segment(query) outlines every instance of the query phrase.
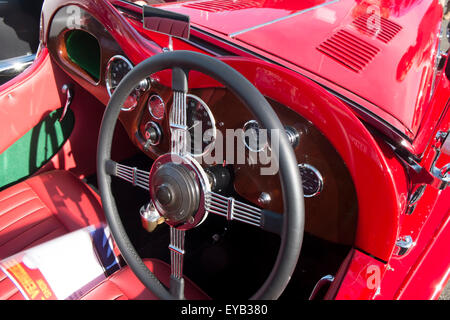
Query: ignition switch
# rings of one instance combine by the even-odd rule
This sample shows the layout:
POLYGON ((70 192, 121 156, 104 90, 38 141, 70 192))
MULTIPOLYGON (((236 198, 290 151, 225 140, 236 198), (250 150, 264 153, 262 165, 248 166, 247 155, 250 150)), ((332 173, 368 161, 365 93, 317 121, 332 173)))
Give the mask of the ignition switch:
POLYGON ((148 150, 150 146, 155 146, 159 144, 161 140, 162 136, 161 130, 160 129, 157 123, 150 121, 145 125, 145 129, 144 136, 146 141, 144 147, 145 150, 148 150))

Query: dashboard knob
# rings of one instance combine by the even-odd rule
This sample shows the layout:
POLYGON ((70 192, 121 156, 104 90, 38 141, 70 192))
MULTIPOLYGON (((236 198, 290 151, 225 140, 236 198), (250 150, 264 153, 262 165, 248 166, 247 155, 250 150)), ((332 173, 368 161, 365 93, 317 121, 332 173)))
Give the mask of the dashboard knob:
POLYGON ((270 204, 271 200, 270 194, 265 192, 262 192, 259 197, 258 199, 258 203, 260 206, 264 206, 270 204))
POLYGON ((291 145, 294 149, 299 145, 300 139, 300 133, 294 128, 289 126, 285 126, 285 131, 289 141, 291 145))
POLYGON ((141 80, 136 88, 136 90, 143 91, 145 91, 149 89, 150 87, 150 81, 148 79, 145 79, 141 80))

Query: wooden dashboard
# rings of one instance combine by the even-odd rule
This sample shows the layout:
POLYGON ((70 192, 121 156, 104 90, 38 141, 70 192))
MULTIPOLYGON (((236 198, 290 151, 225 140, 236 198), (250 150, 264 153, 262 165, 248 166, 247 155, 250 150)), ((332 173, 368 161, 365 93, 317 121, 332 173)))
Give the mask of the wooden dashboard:
MULTIPOLYGON (((319 171, 323 181, 323 188, 316 196, 305 198, 306 212, 305 230, 325 240, 346 244, 353 244, 356 227, 357 209, 356 192, 350 175, 344 163, 329 141, 308 121, 289 108, 267 97, 284 126, 294 128, 299 135, 299 142, 294 150, 299 164, 307 164, 319 171)), ((116 55, 126 56, 120 47, 104 27, 87 12, 80 8, 81 20, 74 25, 69 24, 71 11, 64 7, 56 13, 52 21, 47 45, 53 60, 78 83, 106 106, 109 100, 109 95, 106 88, 106 70, 109 60, 116 55), (93 42, 87 49, 84 44, 93 42)), ((153 159, 169 151, 170 133, 168 122, 168 114, 172 101, 171 89, 153 80, 150 87, 140 95, 135 108, 130 111, 122 111, 119 118, 129 137, 146 155, 153 159), (144 148, 145 142, 145 125, 151 121, 155 122, 161 130, 161 139, 158 145, 144 148), (161 119, 154 118, 148 111, 148 99, 157 94, 165 104, 164 115, 161 119)), ((233 183, 235 191, 244 198, 257 205, 276 212, 283 212, 283 202, 278 174, 264 177, 260 173, 260 164, 233 164, 233 183), (257 202, 263 192, 271 199, 266 203, 257 202)), ((225 129, 240 129, 254 117, 230 91, 222 87, 193 89, 189 92, 204 101, 209 108, 214 118, 217 130, 225 136, 225 129)))

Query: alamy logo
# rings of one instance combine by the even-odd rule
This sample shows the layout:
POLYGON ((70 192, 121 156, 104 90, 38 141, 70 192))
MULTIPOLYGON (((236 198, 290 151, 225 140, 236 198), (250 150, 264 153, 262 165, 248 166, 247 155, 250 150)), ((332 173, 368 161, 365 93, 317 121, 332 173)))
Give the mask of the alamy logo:
POLYGON ((381 31, 381 20, 380 9, 378 6, 374 5, 370 5, 367 9, 367 14, 368 12, 369 16, 367 20, 367 28, 372 31, 374 32, 374 36, 377 36, 381 31))
POLYGON ((66 8, 67 18, 66 25, 68 29, 76 29, 81 27, 81 9, 77 6, 71 5, 67 7, 66 8))

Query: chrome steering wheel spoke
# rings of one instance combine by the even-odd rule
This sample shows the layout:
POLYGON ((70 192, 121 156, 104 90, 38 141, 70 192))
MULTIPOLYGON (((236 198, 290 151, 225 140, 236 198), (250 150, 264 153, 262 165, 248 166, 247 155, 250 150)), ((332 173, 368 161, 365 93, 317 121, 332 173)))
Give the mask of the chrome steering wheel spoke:
POLYGON ((171 152, 181 156, 186 155, 188 134, 186 108, 186 97, 188 89, 187 83, 188 81, 188 72, 178 68, 174 68, 172 71, 173 104, 171 109, 169 118, 171 134, 171 152))
POLYGON ((246 204, 237 200, 232 197, 226 197, 214 192, 210 192, 206 198, 206 207, 209 212, 225 217, 229 220, 234 220, 256 226, 260 226, 261 216, 261 209, 246 204))
POLYGON ((132 167, 121 164, 116 162, 112 160, 107 160, 106 165, 106 170, 109 175, 115 176, 132 184, 146 190, 149 190, 149 172, 132 167))
POLYGON ((185 236, 185 231, 170 227, 170 244, 169 244, 171 263, 170 290, 171 294, 180 299, 184 299, 184 290, 183 267, 184 250, 185 236))
POLYGON ((224 217, 230 221, 237 221, 254 226, 259 227, 264 230, 277 234, 281 234, 282 224, 283 220, 282 215, 268 210, 261 209, 255 206, 239 201, 232 197, 227 197, 211 191, 206 194, 205 201, 206 208, 208 212, 224 217))

